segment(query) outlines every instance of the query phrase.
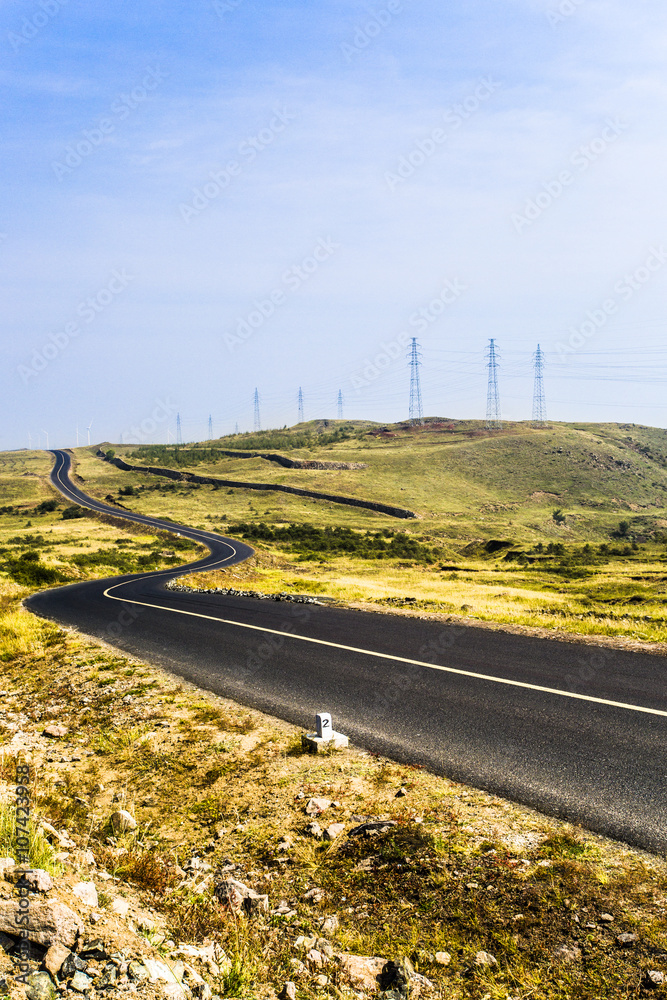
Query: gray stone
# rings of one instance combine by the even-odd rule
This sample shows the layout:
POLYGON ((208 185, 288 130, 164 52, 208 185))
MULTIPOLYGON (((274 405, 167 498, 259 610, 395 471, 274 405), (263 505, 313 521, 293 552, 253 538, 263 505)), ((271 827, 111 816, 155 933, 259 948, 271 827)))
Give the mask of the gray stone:
POLYGON ((70 989, 80 993, 85 993, 89 991, 92 986, 92 981, 84 972, 76 972, 72 978, 69 984, 70 989))
POLYGON ((28 986, 26 993, 28 1000, 53 1000, 55 991, 53 982, 50 976, 47 972, 35 972, 28 976, 28 986))
MULTIPOLYGON (((78 937, 83 931, 83 927, 77 915, 70 908, 59 902, 33 901, 30 907, 30 926, 27 930, 29 940, 47 948, 55 942, 60 942, 70 948, 74 947, 78 937)), ((16 900, 0 900, 0 931, 11 935, 16 929, 15 921, 16 907, 16 900)))
POLYGON ((291 981, 285 983, 279 995, 279 1000, 296 1000, 297 990, 295 983, 291 981))
POLYGON ((60 970, 60 978, 70 979, 77 971, 85 972, 88 967, 88 963, 75 954, 71 952, 64 960, 60 970))
POLYGON ((614 922, 614 916, 608 913, 604 913, 600 915, 600 922, 610 924, 614 922))
POLYGON ((244 884, 234 879, 225 879, 216 883, 214 893, 219 902, 237 913, 243 911, 249 914, 256 914, 260 912, 267 912, 269 908, 268 901, 268 895, 259 894, 244 884))
POLYGON ((449 952, 444 951, 436 952, 434 957, 436 964, 440 965, 445 966, 449 965, 451 961, 451 956, 449 952))
POLYGON ((316 821, 313 821, 307 825, 305 829, 305 833, 310 836, 314 837, 316 839, 321 839, 323 835, 323 832, 320 826, 316 821))
POLYGON ((53 888, 53 881, 50 875, 42 869, 26 869, 20 866, 13 866, 5 869, 4 874, 5 880, 9 882, 34 891, 46 893, 53 888))
POLYGON ((100 977, 95 984, 97 988, 111 988, 115 986, 118 978, 118 970, 114 962, 108 962, 105 966, 100 977))
POLYGON ((646 972, 644 983, 650 988, 658 988, 664 985, 666 980, 666 976, 663 972, 655 970, 650 970, 646 972))
POLYGON ((406 788, 405 787, 401 787, 397 792, 395 796, 396 797, 403 797, 407 796, 408 793, 406 788))
POLYGON ((110 816, 110 824, 115 834, 123 833, 135 830, 137 827, 137 821, 127 810, 119 809, 110 816))
POLYGON ((634 945, 638 940, 638 936, 637 934, 625 932, 617 936, 616 940, 618 945, 625 948, 634 946, 634 945))
POLYGON ((128 968, 128 975, 130 979, 136 982, 143 982, 149 979, 149 973, 145 966, 140 961, 129 961, 128 968))
POLYGON ((80 954, 82 958, 88 961, 102 961, 109 958, 105 944, 101 939, 97 938, 90 941, 86 942, 80 950, 80 954))

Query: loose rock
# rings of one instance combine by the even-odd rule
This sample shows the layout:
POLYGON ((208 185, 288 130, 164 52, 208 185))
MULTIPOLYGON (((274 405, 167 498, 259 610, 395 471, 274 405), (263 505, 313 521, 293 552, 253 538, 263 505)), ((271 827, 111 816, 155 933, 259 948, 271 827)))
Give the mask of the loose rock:
POLYGON ((617 936, 616 940, 618 945, 625 948, 633 946, 638 940, 638 935, 633 933, 626 932, 621 934, 617 936))
POLYGON ((665 985, 666 979, 667 978, 663 972, 655 970, 651 970, 646 972, 644 983, 648 988, 658 988, 665 985))
POLYGON ((28 1000, 53 1000, 55 992, 53 983, 48 973, 44 972, 36 972, 28 976, 28 986, 26 993, 28 1000))
POLYGON ((34 891, 46 893, 53 888, 53 881, 50 875, 42 869, 35 869, 27 870, 19 866, 7 867, 4 871, 4 877, 6 881, 34 891))
POLYGON ((614 916, 608 913, 604 913, 600 915, 600 922, 610 924, 614 922, 614 916))
POLYGON ((128 965, 128 975, 130 979, 136 982, 144 982, 150 978, 149 973, 143 963, 136 961, 130 961, 128 965))
POLYGON ((48 950, 45 956, 44 961, 45 966, 48 971, 54 978, 61 970, 64 963, 72 953, 62 943, 54 943, 48 950))
POLYGON ((445 951, 435 952, 435 962, 440 965, 445 966, 449 965, 451 961, 451 954, 445 951))
POLYGON ((268 911, 268 895, 261 895, 235 879, 224 879, 216 884, 214 892, 216 897, 221 904, 227 906, 235 912, 244 911, 249 914, 254 914, 268 911))
POLYGON ((341 979, 355 990, 362 991, 368 991, 377 989, 379 977, 387 961, 382 958, 360 956, 342 953, 338 957, 341 979))
POLYGON ((110 818, 110 824, 115 834, 132 831, 137 828, 137 821, 130 813, 122 809, 113 813, 110 818))
POLYGON ((581 958, 581 950, 575 946, 564 943, 554 951, 554 956, 555 958, 565 962, 572 962, 581 958))
POLYGON ((73 894, 85 905, 93 908, 97 908, 99 903, 98 898, 98 894, 94 883, 90 882, 82 882, 75 885, 72 889, 73 894))
POLYGON ((67 735, 68 731, 67 727, 56 724, 48 724, 42 732, 42 735, 57 739, 63 738, 67 735))
POLYGON ((75 992, 85 993, 89 991, 92 985, 92 981, 84 972, 76 972, 72 978, 69 984, 70 989, 77 991, 75 992))
POLYGON ((345 829, 344 823, 335 823, 327 827, 323 834, 323 839, 329 841, 333 841, 343 833, 345 829))
POLYGON ((324 920, 322 924, 322 930, 325 935, 333 936, 338 930, 340 925, 338 916, 332 915, 324 920))
POLYGON ((279 995, 279 1000, 296 1000, 297 990, 295 983, 291 981, 287 981, 284 985, 279 995))
POLYGON ((475 956, 474 962, 476 966, 483 967, 492 967, 497 965, 497 960, 493 955, 484 951, 479 951, 475 956))
POLYGON ((305 810, 307 815, 317 816, 328 809, 332 804, 331 800, 324 798, 311 798, 307 804, 305 810))
MULTIPOLYGON (((59 902, 33 901, 30 908, 30 927, 26 929, 29 940, 48 948, 51 944, 59 942, 70 948, 74 947, 78 937, 83 931, 83 927, 77 915, 67 906, 59 902)), ((0 900, 0 931, 11 935, 17 929, 14 920, 16 912, 16 900, 0 900)))

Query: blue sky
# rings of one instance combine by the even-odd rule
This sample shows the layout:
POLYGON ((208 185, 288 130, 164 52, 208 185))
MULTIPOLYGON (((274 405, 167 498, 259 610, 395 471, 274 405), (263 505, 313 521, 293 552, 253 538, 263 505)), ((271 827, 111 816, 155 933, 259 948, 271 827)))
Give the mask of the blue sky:
POLYGON ((264 426, 296 422, 298 387, 303 386, 306 418, 336 415, 336 395, 342 389, 346 416, 390 421, 407 416, 406 342, 419 336, 425 414, 483 418, 486 395, 485 347, 492 336, 500 348, 502 415, 511 420, 531 417, 531 357, 539 340, 546 354, 548 411, 552 419, 629 421, 665 426, 663 331, 667 293, 667 206, 664 194, 667 20, 663 3, 645 0, 636 11, 615 0, 379 0, 308 5, 248 0, 116 4, 92 0, 0 0, 2 169, 0 245, 3 302, 0 448, 19 447, 38 440, 70 446, 92 420, 92 440, 168 440, 180 411, 185 439, 204 438, 210 413, 216 434, 251 429, 253 389, 259 388, 264 426))

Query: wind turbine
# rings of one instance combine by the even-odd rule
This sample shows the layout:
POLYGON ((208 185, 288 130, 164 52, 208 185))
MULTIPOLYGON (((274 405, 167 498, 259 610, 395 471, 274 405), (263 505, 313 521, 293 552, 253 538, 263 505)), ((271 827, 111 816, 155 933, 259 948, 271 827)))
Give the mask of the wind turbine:
POLYGON ((42 431, 45 435, 46 439, 46 450, 49 450, 49 435, 47 430, 42 429, 42 431))
POLYGON ((93 421, 91 418, 91 421, 87 428, 87 443, 89 447, 91 443, 90 432, 92 425, 93 421))

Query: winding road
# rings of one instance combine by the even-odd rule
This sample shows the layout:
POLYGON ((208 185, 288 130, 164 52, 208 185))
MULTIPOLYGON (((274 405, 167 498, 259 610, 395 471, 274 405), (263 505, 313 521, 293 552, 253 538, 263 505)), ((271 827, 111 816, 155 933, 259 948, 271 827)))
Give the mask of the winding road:
POLYGON ((185 573, 229 566, 246 559, 254 550, 238 541, 111 507, 84 494, 70 479, 70 455, 56 450, 51 483, 69 500, 92 510, 178 533, 207 546, 212 554, 186 567, 72 585, 34 594, 24 603, 35 613, 107 641, 130 654, 160 666, 200 686, 303 727, 312 727, 316 710, 331 710, 336 728, 349 735, 356 744, 403 762, 422 765, 433 771, 583 825, 595 831, 655 852, 667 852, 667 657, 434 621, 327 607, 165 590, 165 583, 185 573))

